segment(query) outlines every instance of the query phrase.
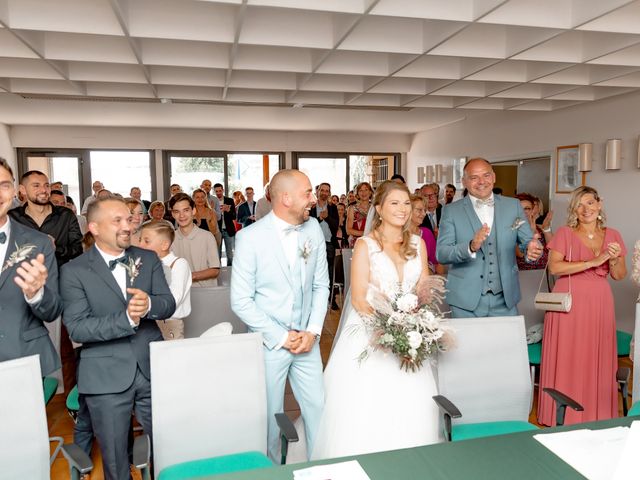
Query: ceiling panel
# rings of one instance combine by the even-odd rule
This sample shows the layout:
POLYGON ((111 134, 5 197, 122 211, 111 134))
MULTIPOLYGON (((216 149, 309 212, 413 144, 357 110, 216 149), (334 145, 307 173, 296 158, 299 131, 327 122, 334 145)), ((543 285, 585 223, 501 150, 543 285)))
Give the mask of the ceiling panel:
POLYGON ((413 109, 518 110, 550 111, 640 89, 640 0, 171 0, 0 0, 0 88, 13 94, 65 97, 110 98, 186 103, 214 103, 335 106, 338 111, 363 107, 402 112, 413 109))

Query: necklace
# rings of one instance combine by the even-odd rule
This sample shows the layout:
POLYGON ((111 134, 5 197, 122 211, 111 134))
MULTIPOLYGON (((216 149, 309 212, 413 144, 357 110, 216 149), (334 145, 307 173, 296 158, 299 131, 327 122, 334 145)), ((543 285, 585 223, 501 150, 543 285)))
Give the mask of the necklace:
POLYGON ((586 238, 590 238, 588 239, 593 240, 594 236, 594 234, 593 233, 589 233, 585 235, 588 237, 586 238))

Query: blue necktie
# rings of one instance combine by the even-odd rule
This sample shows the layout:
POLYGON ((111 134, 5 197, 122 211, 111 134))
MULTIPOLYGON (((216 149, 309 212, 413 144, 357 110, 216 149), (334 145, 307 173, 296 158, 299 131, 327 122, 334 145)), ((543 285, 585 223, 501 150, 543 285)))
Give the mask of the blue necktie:
POLYGON ((0 244, 4 244, 6 241, 7 237, 5 232, 0 232, 0 244))

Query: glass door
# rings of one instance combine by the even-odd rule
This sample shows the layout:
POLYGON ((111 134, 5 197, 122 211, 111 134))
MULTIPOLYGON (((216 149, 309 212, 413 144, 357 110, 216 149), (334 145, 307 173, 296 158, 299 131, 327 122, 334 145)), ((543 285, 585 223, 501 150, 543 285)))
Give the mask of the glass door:
POLYGON ((28 152, 24 158, 24 172, 32 170, 39 170, 47 175, 51 184, 55 182, 62 182, 64 193, 72 198, 78 211, 82 206, 80 189, 81 181, 81 173, 82 156, 79 154, 72 154, 66 155, 62 153, 36 152, 28 152))

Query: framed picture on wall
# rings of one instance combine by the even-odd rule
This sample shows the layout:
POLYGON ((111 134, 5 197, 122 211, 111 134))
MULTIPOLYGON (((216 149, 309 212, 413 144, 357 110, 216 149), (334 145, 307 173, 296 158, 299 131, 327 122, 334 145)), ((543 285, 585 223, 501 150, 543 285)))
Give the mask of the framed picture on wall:
POLYGON ((467 157, 461 157, 453 160, 452 172, 453 174, 453 182, 452 182, 457 189, 463 189, 462 181, 464 166, 467 160, 467 157))
POLYGON ((579 159, 579 149, 578 145, 565 146, 557 147, 556 158, 556 182, 555 193, 570 193, 576 188, 585 184, 585 173, 579 171, 578 167, 579 159))

